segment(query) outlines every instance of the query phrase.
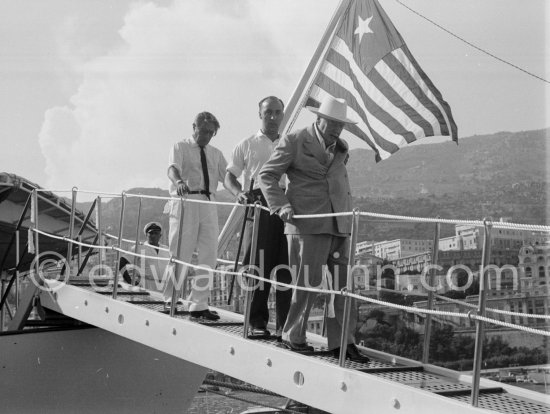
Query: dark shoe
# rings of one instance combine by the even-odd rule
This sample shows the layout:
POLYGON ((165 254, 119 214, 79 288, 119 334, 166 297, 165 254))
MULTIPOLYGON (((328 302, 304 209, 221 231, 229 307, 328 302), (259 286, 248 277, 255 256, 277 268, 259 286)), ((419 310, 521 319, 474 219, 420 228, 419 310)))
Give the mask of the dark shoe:
POLYGON ((270 337, 271 334, 270 333, 267 329, 263 328, 251 328, 249 337, 263 338, 264 337, 270 337))
MULTIPOLYGON (((348 344, 346 351, 346 358, 353 362, 364 363, 369 363, 370 359, 366 356, 360 353, 358 349, 355 344, 348 344)), ((333 349, 333 355, 335 358, 339 358, 340 352, 340 347, 333 349)))
POLYGON ((313 352, 314 350, 315 349, 311 346, 307 345, 307 343, 300 344, 296 344, 289 341, 282 340, 282 344, 292 351, 300 353, 307 352, 313 352))
POLYGON ((206 310, 198 311, 191 311, 190 313, 191 317, 204 319, 206 320, 215 321, 220 319, 219 315, 213 313, 208 309, 204 309, 206 310))

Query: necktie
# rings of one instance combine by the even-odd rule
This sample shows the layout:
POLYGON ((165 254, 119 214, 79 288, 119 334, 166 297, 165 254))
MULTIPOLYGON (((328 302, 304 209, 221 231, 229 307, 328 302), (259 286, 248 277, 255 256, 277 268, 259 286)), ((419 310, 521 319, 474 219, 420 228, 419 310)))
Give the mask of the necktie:
POLYGON ((206 193, 207 198, 210 199, 209 182, 209 177, 207 164, 205 151, 203 146, 200 146, 200 154, 202 171, 203 175, 204 185, 204 189, 206 193))

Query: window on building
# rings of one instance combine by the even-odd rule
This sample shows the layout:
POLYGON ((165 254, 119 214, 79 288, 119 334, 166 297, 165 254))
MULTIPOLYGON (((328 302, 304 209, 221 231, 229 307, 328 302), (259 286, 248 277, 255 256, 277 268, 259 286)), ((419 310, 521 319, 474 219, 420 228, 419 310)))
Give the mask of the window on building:
POLYGON ((525 267, 525 277, 532 277, 532 272, 531 267, 525 267))

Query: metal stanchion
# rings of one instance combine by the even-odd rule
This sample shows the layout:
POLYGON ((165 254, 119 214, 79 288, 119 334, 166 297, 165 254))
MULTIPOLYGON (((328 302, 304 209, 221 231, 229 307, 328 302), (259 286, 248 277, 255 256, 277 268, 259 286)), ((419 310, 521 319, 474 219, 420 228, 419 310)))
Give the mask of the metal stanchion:
MULTIPOLYGON (((102 204, 101 197, 99 196, 95 199, 97 200, 96 207, 96 214, 97 236, 97 240, 98 246, 103 246, 103 241, 102 218, 102 204)), ((103 263, 104 253, 103 249, 99 248, 98 251, 98 263, 100 271, 100 275, 103 275, 103 263)))
MULTIPOLYGON (((258 238, 260 218, 261 208, 261 203, 255 201, 254 206, 254 216, 251 247, 250 254, 250 263, 256 263, 257 244, 258 238)), ((248 338, 249 323, 250 313, 251 309, 250 308, 252 297, 252 292, 251 285, 255 280, 247 277, 246 282, 247 287, 244 306, 244 316, 243 337, 248 338)))
POLYGON ((77 258, 77 269, 80 269, 82 261, 82 244, 81 246, 82 240, 82 236, 78 236, 77 238, 79 245, 78 243, 77 258))
MULTIPOLYGON (((122 191, 121 200, 121 209, 119 225, 118 240, 118 248, 121 249, 123 233, 124 214, 126 198, 126 193, 122 191)), ((118 287, 118 278, 121 253, 118 249, 117 252, 114 272, 113 291, 112 295, 113 299, 117 299, 118 287)))
MULTIPOLYGON (((433 267, 429 271, 430 278, 428 285, 433 287, 436 271, 435 267, 438 263, 440 228, 440 223, 436 222, 435 229, 431 263, 433 267)), ((422 363, 427 364, 429 361, 430 339, 431 341, 432 315, 427 313, 425 321, 424 339, 423 350, 422 363)), ((429 288, 427 303, 427 309, 430 310, 433 308, 434 294, 433 290, 429 288)))
MULTIPOLYGON (((484 219, 484 242, 482 254, 482 262, 480 272, 479 281, 480 285, 479 290, 479 297, 477 314, 481 316, 485 316, 486 298, 486 289, 488 286, 488 276, 487 267, 490 261, 491 251, 491 238, 492 220, 488 219, 484 219)), ((478 403, 480 380, 480 374, 482 359, 482 348, 484 336, 484 322, 476 319, 476 328, 475 349, 473 367, 472 389, 471 398, 471 405, 478 407, 478 403)))
POLYGON ((17 310, 19 306, 20 284, 19 274, 20 256, 20 230, 16 230, 15 235, 15 244, 16 242, 15 251, 16 258, 15 265, 15 271, 14 269, 15 275, 15 310, 17 310))
MULTIPOLYGON (((32 192, 27 198, 25 205, 22 211, 13 233, 7 246, 4 251, 4 253, 0 262, 0 275, 4 270, 4 266, 10 251, 12 245, 15 241, 17 243, 16 250, 15 268, 13 274, 8 283, 4 292, 0 297, 0 310, 4 307, 7 302, 7 296, 14 283, 16 284, 16 310, 18 306, 19 290, 19 282, 18 278, 19 274, 19 265, 27 251, 26 247, 22 257, 19 253, 20 235, 19 231, 28 211, 32 203, 33 197, 32 192)), ((34 237, 31 230, 29 244, 33 245, 32 241, 34 237)))
POLYGON ((70 213, 68 244, 67 248, 66 263, 66 271, 65 276, 67 281, 70 277, 71 273, 72 255, 72 251, 74 232, 74 226, 76 206, 77 188, 73 186, 72 191, 71 214, 70 213))
MULTIPOLYGON (((354 289, 354 285, 352 277, 351 270, 353 268, 355 260, 355 253, 357 240, 357 236, 359 224, 360 213, 358 209, 353 209, 353 218, 351 232, 347 274, 347 282, 346 291, 353 293, 354 289)), ((349 332, 349 327, 352 298, 346 295, 344 305, 344 312, 342 326, 342 332, 340 344, 339 366, 343 367, 345 363, 347 348, 347 339, 349 332)))
MULTIPOLYGON (((31 206, 31 228, 38 229, 38 222, 39 224, 38 215, 38 192, 35 188, 33 191, 33 197, 32 201, 34 206, 31 206)), ((35 261, 35 270, 37 279, 40 275, 39 254, 40 253, 39 246, 39 236, 38 232, 34 232, 33 239, 34 237, 34 251, 36 260, 35 261)), ((42 283, 38 278, 37 281, 38 283, 42 283)))
MULTIPOLYGON (((0 332, 4 332, 5 309, 8 305, 7 301, 0 309, 0 332)), ((3 297, 5 292, 5 281, 3 277, 3 273, 1 271, 0 273, 0 297, 3 297)))
MULTIPOLYGON (((142 199, 140 196, 139 200, 137 218, 136 232, 135 243, 135 251, 137 254, 138 250, 140 234, 141 219, 142 203, 142 199)), ((133 256, 133 266, 131 278, 131 285, 134 286, 135 284, 136 266, 137 260, 137 256, 133 256)))
MULTIPOLYGON (((188 269, 185 265, 185 270, 181 272, 182 265, 178 263, 175 263, 174 280, 174 285, 172 290, 172 294, 169 314, 172 318, 174 316, 177 307, 178 295, 181 290, 182 294, 182 297, 184 297, 185 291, 185 285, 187 281, 187 273, 188 269), (181 278, 182 280, 182 284, 180 287, 180 274, 183 274, 181 278)), ((182 196, 180 199, 180 206, 179 223, 178 236, 176 256, 177 259, 181 260, 182 258, 179 257, 180 253, 182 240, 183 236, 183 219, 185 200, 182 196)))

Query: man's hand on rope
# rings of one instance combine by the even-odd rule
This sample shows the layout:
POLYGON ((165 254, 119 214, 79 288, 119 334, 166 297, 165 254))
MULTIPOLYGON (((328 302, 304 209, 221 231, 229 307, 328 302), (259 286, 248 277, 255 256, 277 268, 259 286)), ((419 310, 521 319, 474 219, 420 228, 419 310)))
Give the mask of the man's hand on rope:
POLYGON ((252 195, 248 192, 242 191, 238 193, 236 197, 238 203, 243 204, 252 204, 254 203, 254 199, 252 195))
POLYGON ((190 190, 186 183, 182 180, 178 180, 176 183, 177 194, 180 196, 183 196, 187 194, 190 190))
POLYGON ((290 206, 286 206, 282 208, 281 208, 278 213, 279 217, 285 222, 291 222, 293 218, 294 214, 294 209, 290 206))

